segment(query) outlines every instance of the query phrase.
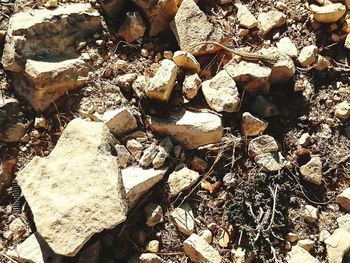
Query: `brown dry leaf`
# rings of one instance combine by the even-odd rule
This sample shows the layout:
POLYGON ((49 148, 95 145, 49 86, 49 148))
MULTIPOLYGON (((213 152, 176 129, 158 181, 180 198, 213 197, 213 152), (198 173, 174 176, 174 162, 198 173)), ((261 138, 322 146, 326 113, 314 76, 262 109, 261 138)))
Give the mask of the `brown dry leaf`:
POLYGON ((223 248, 227 248, 229 245, 232 239, 233 233, 233 226, 231 225, 230 224, 226 230, 222 230, 222 234, 220 238, 219 239, 219 245, 223 248))

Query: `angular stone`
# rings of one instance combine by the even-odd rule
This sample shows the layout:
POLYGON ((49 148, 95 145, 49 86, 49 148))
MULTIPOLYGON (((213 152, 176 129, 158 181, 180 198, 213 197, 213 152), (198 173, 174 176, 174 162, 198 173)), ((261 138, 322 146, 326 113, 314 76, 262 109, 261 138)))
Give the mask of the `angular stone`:
POLYGON ((170 138, 169 137, 165 137, 160 143, 158 147, 158 152, 154 158, 152 162, 154 168, 159 168, 164 165, 164 164, 166 160, 169 156, 173 147, 173 144, 170 138))
POLYGON ((350 49, 350 33, 348 33, 344 43, 344 47, 347 49, 350 49))
POLYGON ((262 95, 258 95, 255 99, 252 106, 252 111, 259 115, 263 117, 270 117, 275 116, 279 114, 279 111, 276 105, 269 101, 264 97, 262 95))
POLYGON ((350 233, 345 230, 346 229, 338 228, 333 233, 333 234, 324 241, 326 245, 327 251, 327 258, 329 263, 342 263, 343 261, 343 257, 349 252, 350 248, 350 233))
POLYGON ((194 149, 200 146, 207 144, 218 142, 222 138, 223 134, 223 127, 221 123, 221 118, 215 114, 204 112, 181 111, 183 112, 177 113, 172 115, 166 119, 159 119, 151 116, 150 123, 155 132, 158 133, 168 135, 174 139, 174 140, 179 142, 189 149, 194 149))
POLYGON ((308 223, 312 223, 316 221, 318 218, 318 209, 316 207, 309 205, 305 205, 303 213, 305 221, 308 223))
POLYGON ((268 135, 263 135, 253 139, 249 142, 248 149, 248 154, 250 157, 254 157, 261 154, 278 151, 279 148, 277 143, 273 137, 268 135))
POLYGON ((315 20, 321 23, 333 23, 339 20, 344 14, 346 10, 346 6, 341 3, 331 3, 323 6, 311 5, 310 4, 310 9, 312 12, 313 16, 315 20))
POLYGON ((310 161, 304 165, 300 167, 300 172, 304 180, 311 183, 318 185, 321 185, 322 183, 322 176, 323 178, 322 171, 322 162, 320 157, 312 157, 310 161))
POLYGON ((202 238, 196 234, 192 234, 190 237, 185 240, 183 244, 186 255, 189 256, 192 261, 198 263, 208 262, 213 263, 221 263, 222 259, 221 255, 211 246, 202 238))
POLYGON ((341 120, 346 120, 350 118, 350 105, 348 101, 344 101, 338 104, 334 107, 335 111, 334 112, 335 117, 339 118, 341 120))
POLYGON ((260 65, 256 63, 248 62, 242 60, 238 64, 232 61, 224 66, 225 69, 230 76, 237 82, 244 87, 245 90, 251 93, 256 93, 261 91, 266 92, 269 90, 269 79, 272 71, 269 67, 260 65))
POLYGON ((182 92, 185 98, 189 100, 194 98, 197 94, 199 89, 200 89, 202 82, 197 73, 193 73, 195 74, 190 74, 186 75, 184 80, 182 88, 182 92))
POLYGON ((139 8, 144 15, 148 18, 150 25, 150 29, 149 36, 155 36, 159 33, 169 28, 169 24, 173 19, 178 9, 175 0, 155 0, 151 1, 147 0, 132 0, 139 8))
POLYGON ((53 263, 62 263, 63 257, 55 254, 47 244, 43 238, 36 232, 31 235, 22 243, 16 246, 17 247, 6 252, 6 255, 15 260, 21 263, 29 262, 42 263, 50 262, 53 263))
POLYGON ((10 18, 6 41, 2 59, 2 63, 5 69, 10 71, 19 72, 23 71, 25 63, 29 59, 40 61, 54 61, 77 57, 75 49, 75 42, 79 39, 83 39, 98 31, 101 31, 101 19, 99 13, 88 4, 66 4, 54 9, 35 9, 17 13, 10 18), (60 37, 57 37, 58 33, 60 37))
POLYGON ((148 167, 151 164, 158 152, 158 148, 156 144, 152 143, 148 148, 146 148, 142 155, 140 160, 139 161, 140 165, 144 167, 148 167))
POLYGON ((254 160, 262 170, 262 171, 267 172, 279 171, 280 170, 284 167, 283 166, 281 163, 281 160, 279 160, 279 154, 277 153, 271 154, 273 153, 263 153, 265 154, 260 154, 256 156, 255 156, 254 160))
POLYGON ((181 233, 189 236, 190 235, 194 232, 194 219, 193 212, 191 207, 189 203, 185 203, 180 206, 174 209, 170 214, 171 220, 172 218, 173 222, 177 228, 181 233))
POLYGON ((303 248, 299 246, 293 246, 291 251, 289 252, 288 253, 286 257, 287 263, 302 263, 300 262, 307 263, 320 263, 319 260, 318 260, 311 255, 308 251, 303 248))
POLYGON ((292 58, 296 58, 298 55, 298 51, 295 45, 291 40, 289 37, 282 37, 276 44, 278 50, 281 54, 290 56, 292 58))
POLYGON ((125 91, 130 91, 132 86, 134 82, 137 78, 138 77, 136 73, 125 73, 127 74, 119 75, 116 78, 116 84, 120 87, 125 91))
POLYGON ((127 208, 124 189, 116 160, 110 151, 113 139, 106 125, 102 123, 90 122, 80 119, 75 119, 68 124, 50 155, 44 158, 34 157, 27 166, 18 173, 17 180, 32 211, 37 230, 54 252, 61 255, 74 256, 87 241, 96 233, 115 227, 126 219, 127 208))
POLYGON ((133 263, 164 263, 165 261, 162 260, 158 255, 151 253, 142 253, 137 259, 135 262, 133 260, 133 263))
POLYGON ((298 57, 298 61, 299 61, 302 67, 307 67, 314 63, 316 61, 318 49, 317 46, 313 45, 309 45, 302 48, 298 57))
POLYGON ((254 116, 248 112, 244 112, 242 115, 242 123, 241 121, 242 131, 243 135, 248 136, 255 136, 259 135, 268 127, 268 123, 265 121, 254 116))
POLYGON ((161 206, 154 203, 151 203, 145 207, 146 218, 146 222, 145 224, 150 227, 152 227, 160 223, 164 222, 163 213, 162 207, 161 206))
POLYGON ((271 11, 264 13, 260 13, 258 16, 258 26, 260 31, 262 35, 265 35, 271 31, 272 29, 277 28, 283 26, 286 22, 287 18, 286 15, 281 12, 277 11, 271 11))
POLYGON ((200 10, 195 1, 191 0, 183 0, 174 19, 170 25, 173 32, 177 40, 178 44, 183 51, 187 51, 195 55, 199 55, 204 54, 213 53, 222 48, 215 45, 199 45, 195 47, 198 43, 205 41, 215 41, 221 43, 223 40, 223 35, 221 31, 213 26, 207 19, 207 18, 203 11, 200 10))
POLYGON ((15 87, 16 91, 30 103, 36 111, 42 111, 51 105, 52 101, 56 100, 68 91, 75 89, 83 85, 89 81, 88 73, 91 69, 87 63, 80 59, 70 59, 57 62, 51 62, 39 61, 28 59, 25 65, 25 72, 24 74, 31 85, 27 85, 18 83, 15 87))
POLYGON ((240 100, 238 90, 235 82, 225 70, 222 70, 216 74, 215 77, 202 83, 202 90, 204 97, 210 108, 216 111, 221 112, 223 111, 228 112, 232 112, 237 111, 240 104, 240 100))
POLYGON ((186 166, 180 170, 174 172, 170 174, 168 179, 168 183, 170 190, 170 195, 171 197, 175 196, 184 191, 188 189, 197 182, 200 177, 199 173, 190 169, 189 170, 186 166))
POLYGON ((0 194, 2 194, 5 189, 8 188, 15 177, 15 170, 17 162, 17 159, 15 158, 11 158, 7 159, 5 158, 1 158, 0 161, 0 194))
POLYGON ((144 34, 146 29, 146 26, 139 12, 126 12, 126 17, 118 30, 118 35, 125 39, 126 42, 131 43, 142 37, 143 37, 144 34))
POLYGON ((341 205, 346 211, 350 211, 350 187, 348 188, 347 188, 341 193, 337 196, 337 203, 341 205))
POLYGON ((124 168, 126 167, 130 159, 131 155, 130 153, 124 145, 121 145, 117 144, 116 146, 115 144, 116 156, 117 162, 119 167, 124 168))
POLYGON ((184 51, 176 51, 173 56, 173 60, 178 67, 181 68, 192 71, 196 73, 199 73, 200 69, 200 65, 196 59, 191 53, 184 51))
POLYGON ((161 65, 157 71, 154 77, 150 80, 150 85, 146 87, 146 92, 147 96, 151 99, 159 100, 165 102, 167 102, 170 98, 176 78, 177 74, 177 68, 176 64, 172 61, 165 58, 161 63, 161 65))
POLYGON ((132 208, 143 194, 144 194, 149 190, 162 179, 166 172, 168 168, 156 170, 152 168, 150 169, 144 169, 139 167, 131 166, 121 170, 123 182, 126 192, 126 196, 129 207, 132 208))
POLYGON ((7 98, 1 95, 0 91, 0 141, 9 142, 17 142, 22 138, 25 133, 26 128, 24 124, 23 125, 24 120, 21 116, 22 114, 21 109, 17 100, 12 98, 7 98))
POLYGON ((299 246, 308 251, 310 251, 314 246, 315 242, 313 240, 309 239, 302 239, 304 240, 299 240, 297 244, 299 246))
POLYGON ((303 134, 302 134, 298 141, 298 144, 303 147, 304 147, 308 146, 311 142, 311 135, 310 137, 309 133, 305 133, 303 134))
POLYGON ((123 135, 124 134, 132 130, 137 128, 137 123, 136 119, 130 110, 129 111, 126 107, 122 107, 114 110, 110 110, 106 112, 101 116, 101 120, 105 123, 112 133, 113 133, 117 136, 123 135))
POLYGON ((350 213, 348 213, 346 214, 341 216, 337 218, 337 221, 339 228, 343 228, 344 229, 350 233, 350 213))
POLYGON ((134 139, 130 139, 132 140, 128 140, 126 146, 127 148, 136 160, 140 160, 139 159, 141 156, 142 151, 143 147, 141 143, 134 139))
POLYGON ((200 231, 198 235, 205 240, 206 240, 208 244, 211 244, 213 239, 213 235, 211 231, 209 229, 205 229, 202 231, 200 231))
POLYGON ((150 240, 146 246, 146 250, 152 253, 158 253, 159 251, 159 241, 157 240, 151 240, 151 242, 150 240))
POLYGON ((237 18, 240 26, 244 27, 249 29, 254 28, 258 26, 258 22, 257 20, 245 5, 240 4, 236 4, 237 9, 238 7, 237 14, 237 18))
POLYGON ((313 66, 314 66, 315 69, 319 71, 323 71, 328 69, 329 67, 330 69, 331 64, 329 60, 323 56, 321 55, 317 55, 317 58, 313 66))

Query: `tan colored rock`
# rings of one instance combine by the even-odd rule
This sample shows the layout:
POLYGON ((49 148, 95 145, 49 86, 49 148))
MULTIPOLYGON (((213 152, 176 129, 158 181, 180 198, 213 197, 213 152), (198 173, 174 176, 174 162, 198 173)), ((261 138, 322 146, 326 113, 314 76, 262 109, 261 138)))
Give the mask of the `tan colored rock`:
POLYGON ((221 122, 221 118, 215 114, 204 112, 200 112, 185 111, 172 115, 166 119, 160 119, 152 117, 150 121, 151 126, 156 133, 167 135, 171 137, 176 141, 179 142, 189 149, 194 149, 200 146, 207 144, 214 143, 218 141, 222 138, 223 134, 223 128, 221 122))
POLYGON ((176 51, 173 56, 173 60, 178 67, 181 68, 192 71, 196 73, 199 73, 200 69, 200 65, 196 59, 191 53, 184 51, 176 51))
POLYGON ((330 61, 323 56, 321 55, 317 55, 317 58, 313 66, 316 70, 321 71, 327 70, 331 65, 330 61))
POLYGON ((119 167, 124 168, 126 167, 130 159, 131 155, 130 153, 124 145, 117 144, 116 146, 115 144, 116 156, 117 162, 119 167))
POLYGON ((279 151, 278 150, 279 148, 277 143, 273 137, 268 135, 263 135, 253 139, 249 142, 248 149, 248 154, 250 157, 254 157, 260 154, 279 151))
POLYGON ((194 98, 197 94, 199 89, 200 89, 202 82, 197 73, 193 73, 195 74, 187 74, 185 77, 182 88, 182 92, 185 98, 189 100, 194 98))
POLYGON ((350 49, 350 33, 348 33, 346 39, 345 40, 344 47, 348 49, 350 49))
POLYGON ((161 206, 154 203, 151 203, 147 205, 144 210, 146 214, 146 225, 150 227, 154 227, 154 226, 163 222, 164 222, 163 213, 162 207, 161 206))
POLYGON ((259 135, 268 127, 268 123, 265 121, 255 116, 254 116, 248 112, 244 112, 242 115, 242 123, 241 121, 242 131, 243 135, 248 136, 255 136, 259 135))
POLYGON ((346 33, 350 33, 350 18, 346 18, 342 26, 341 30, 346 33))
POLYGON ((117 76, 115 80, 116 80, 116 84, 125 91, 130 91, 133 85, 134 81, 138 78, 138 74, 136 73, 125 73, 127 74, 119 75, 117 76))
POLYGON ((346 229, 338 228, 333 233, 333 234, 324 241, 326 245, 327 251, 327 258, 329 263, 341 263, 343 262, 343 258, 350 250, 350 233, 345 230, 346 229))
POLYGON ((300 51, 299 57, 298 55, 298 60, 300 63, 302 67, 308 67, 316 61, 318 49, 317 46, 313 45, 309 45, 309 46, 302 47, 304 48, 300 51))
POLYGON ((302 239, 304 240, 299 240, 297 244, 299 246, 308 251, 310 251, 314 246, 315 242, 313 240, 309 239, 302 239))
POLYGON ((173 210, 170 214, 170 216, 173 222, 179 231, 183 234, 187 235, 187 236, 191 235, 194 231, 194 219, 193 212, 191 206, 187 203, 183 203, 183 204, 173 210))
POLYGON ((296 58, 298 55, 298 51, 295 45, 291 40, 289 37, 283 37, 278 41, 276 45, 278 49, 278 50, 281 54, 289 56, 292 58, 296 58))
POLYGON ((17 175, 17 180, 32 211, 37 230, 54 252, 61 255, 74 256, 87 241, 96 233, 115 227, 126 219, 127 208, 124 189, 116 160, 110 151, 113 139, 106 125, 102 123, 90 122, 79 119, 76 119, 70 122, 62 134, 56 146, 47 158, 34 157, 17 175))
POLYGON ((146 26, 139 12, 126 12, 126 17, 118 30, 117 34, 123 38, 126 42, 131 43, 142 37, 143 37, 144 34, 146 29, 146 26))
POLYGON ((341 193, 337 196, 337 203, 341 205, 346 211, 350 211, 350 187, 348 188, 347 188, 341 193))
POLYGON ((239 93, 235 82, 225 70, 222 70, 216 74, 213 78, 202 83, 202 90, 204 97, 210 108, 216 111, 221 112, 223 111, 228 112, 232 112, 237 111, 240 103, 239 93))
POLYGON ((137 123, 136 119, 130 110, 129 111, 126 107, 122 107, 114 110, 110 110, 106 112, 100 117, 101 121, 105 123, 112 133, 113 133, 118 136, 122 135, 132 130, 137 128, 137 123))
POLYGON ((240 26, 241 26, 248 29, 254 28, 258 26, 258 22, 256 18, 254 16, 249 10, 247 6, 240 4, 236 4, 237 9, 238 7, 237 14, 237 18, 240 26))
POLYGON ((205 262, 210 263, 221 263, 222 259, 221 255, 201 237, 195 234, 192 234, 191 236, 184 241, 184 249, 187 256, 189 256, 192 261, 197 263, 201 263, 205 262))
POLYGON ((63 258, 62 256, 56 255, 42 238, 36 231, 35 233, 31 235, 23 242, 17 245, 15 249, 12 249, 6 252, 6 255, 15 260, 21 263, 29 262, 42 263, 48 262, 57 263, 61 263, 63 258))
POLYGON ((15 158, 6 158, 2 157, 0 160, 0 194, 2 194, 5 189, 8 188, 15 177, 15 170, 17 162, 17 159, 15 158))
POLYGON ((161 65, 157 71, 155 75, 150 81, 150 85, 146 87, 146 93, 149 98, 165 102, 167 102, 170 98, 176 78, 177 74, 177 68, 176 64, 172 61, 165 58, 161 63, 161 65))
POLYGON ((221 31, 217 28, 216 28, 208 21, 206 16, 203 11, 200 10, 195 1, 191 0, 183 0, 174 19, 171 23, 171 28, 177 40, 178 44, 183 51, 187 51, 195 55, 199 55, 204 54, 213 53, 217 51, 222 48, 215 45, 200 45, 196 47, 194 46, 201 42, 210 40, 222 43, 223 39, 223 35, 221 31))
POLYGON ((127 141, 126 146, 127 148, 135 159, 138 160, 140 159, 143 148, 143 145, 135 139, 132 139, 127 141))
POLYGON ((208 229, 206 229, 200 232, 199 233, 198 235, 202 238, 207 241, 208 244, 211 244, 213 239, 213 235, 211 231, 208 229))
POLYGON ((123 182, 126 192, 126 196, 129 207, 133 207, 140 198, 144 194, 152 188, 156 184, 161 180, 162 180, 168 168, 156 170, 152 168, 150 169, 145 169, 138 167, 134 166, 130 166, 121 170, 122 178, 123 182))
POLYGON ((318 209, 316 207, 309 205, 305 205, 303 212, 303 214, 304 218, 307 223, 311 223, 315 222, 318 218, 318 209))
POLYGON ((170 174, 168 179, 168 183, 170 190, 170 196, 175 196, 188 189, 197 182, 200 177, 199 173, 190 169, 186 167, 183 168, 170 174))
POLYGON ((101 30, 101 21, 100 14, 88 4, 66 4, 54 9, 36 9, 17 13, 10 18, 6 41, 2 59, 2 63, 5 69, 10 71, 19 72, 23 71, 27 59, 40 60, 45 57, 45 61, 52 61, 62 60, 62 58, 72 58, 77 56, 75 49, 75 43, 78 38, 84 38, 90 36, 95 32, 101 30), (61 34, 57 39, 57 32, 61 34), (72 23, 76 26, 71 27, 72 23))
POLYGON ((140 10, 145 16, 148 20, 150 25, 150 29, 149 36, 155 36, 161 32, 169 28, 169 25, 178 10, 178 6, 174 0, 156 0, 152 1, 146 0, 132 0, 138 6, 140 10))
POLYGON ((311 5, 310 4, 310 9, 312 12, 314 19, 321 23, 332 23, 338 21, 344 14, 346 10, 346 6, 341 3, 331 3, 323 6, 311 5))
POLYGON ((275 154, 269 153, 265 153, 255 156, 254 160, 258 165, 261 170, 265 172, 269 172, 278 171, 282 169, 283 167, 282 163, 281 165, 281 160, 279 160, 279 154, 273 153, 275 154))
POLYGON ((146 246, 146 250, 152 253, 158 253, 159 251, 159 241, 157 240, 151 240, 151 242, 150 240, 146 246))
POLYGON ((289 252, 288 253, 286 257, 287 263, 302 263, 300 262, 307 263, 320 263, 320 261, 315 258, 306 250, 299 246, 293 246, 291 251, 289 252))
POLYGON ((322 173, 322 161, 320 157, 312 157, 309 162, 304 165, 300 167, 300 172, 304 180, 311 183, 318 185, 321 185, 322 183, 323 174, 322 173))
POLYGON ((272 29, 277 28, 283 26, 286 22, 287 18, 286 15, 281 12, 277 11, 271 11, 264 13, 260 13, 258 16, 258 26, 260 31, 262 35, 265 35, 269 33, 272 29))
POLYGON ((11 232, 13 240, 20 240, 22 237, 27 235, 29 231, 29 227, 28 225, 22 218, 18 217, 17 216, 9 225, 8 230, 11 232))
POLYGON ((276 105, 269 101, 264 97, 262 95, 258 95, 255 99, 252 106, 252 111, 259 115, 263 117, 270 117, 275 116, 279 114, 279 111, 276 105))
POLYGON ((158 148, 156 144, 154 143, 149 146, 149 147, 145 149, 139 161, 139 164, 144 167, 148 167, 151 164, 158 152, 158 148))
POLYGON ((340 228, 344 229, 350 233, 350 213, 348 213, 346 214, 341 216, 337 218, 337 222, 339 227, 340 228))
POLYGON ((163 166, 166 160, 169 156, 173 147, 173 144, 170 138, 169 137, 165 137, 160 143, 158 147, 158 152, 152 161, 154 168, 159 168, 163 166))
POLYGON ((305 133, 303 134, 302 134, 298 141, 298 144, 303 147, 305 147, 309 145, 311 141, 311 135, 310 137, 309 133, 305 133))
POLYGON ((335 111, 334 110, 335 117, 339 118, 341 120, 346 120, 350 118, 350 105, 348 101, 344 101, 338 104, 334 107, 335 111))
POLYGON ((270 86, 269 83, 269 79, 271 75, 271 70, 269 67, 260 65, 256 63, 248 62, 242 60, 238 64, 232 61, 224 66, 225 69, 230 76, 238 83, 243 86, 245 90, 251 93, 256 93, 261 91, 266 92, 268 91, 270 86))
POLYGON ((142 253, 135 262, 136 263, 164 263, 164 262, 158 255, 151 253, 142 253))
MULTIPOLYGON (((91 69, 87 63, 80 59, 71 59, 58 62, 51 62, 39 61, 28 59, 25 65, 25 75, 26 77, 34 87, 26 87, 24 86, 17 92, 22 96, 30 103, 36 111, 43 111, 54 101, 65 94, 66 92, 77 88, 83 85, 89 81, 88 73, 91 69)), ((19 88, 20 84, 15 86, 19 88)))

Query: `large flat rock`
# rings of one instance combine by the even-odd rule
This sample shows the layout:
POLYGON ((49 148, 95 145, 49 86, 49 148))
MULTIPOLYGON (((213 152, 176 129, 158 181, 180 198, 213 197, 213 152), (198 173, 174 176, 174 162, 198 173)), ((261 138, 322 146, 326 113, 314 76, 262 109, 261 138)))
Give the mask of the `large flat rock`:
POLYGON ((74 256, 93 234, 115 227, 126 219, 127 207, 124 188, 116 159, 111 153, 111 145, 113 145, 113 139, 106 124, 91 122, 80 119, 75 119, 68 124, 57 144, 49 156, 44 158, 34 157, 28 165, 18 173, 17 180, 31 209, 38 232, 56 254, 74 256))

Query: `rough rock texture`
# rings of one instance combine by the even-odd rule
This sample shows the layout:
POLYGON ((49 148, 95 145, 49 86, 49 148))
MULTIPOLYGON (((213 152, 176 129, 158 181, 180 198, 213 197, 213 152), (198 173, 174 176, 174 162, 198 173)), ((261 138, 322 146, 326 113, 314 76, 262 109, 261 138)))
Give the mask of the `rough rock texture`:
POLYGON ((150 227, 152 227, 160 223, 164 222, 163 213, 162 207, 161 206, 154 203, 151 203, 147 205, 144 210, 146 215, 146 220, 145 224, 150 227))
POLYGON ((343 101, 335 106, 334 109, 335 109, 334 113, 336 117, 342 120, 346 120, 350 118, 350 105, 348 101, 343 101))
POLYGON ((319 263, 319 260, 318 260, 311 255, 310 254, 308 251, 303 248, 299 246, 293 246, 291 251, 289 252, 288 253, 286 259, 288 263, 302 263, 300 262, 307 263, 319 263))
POLYGON ((322 162, 320 157, 312 157, 309 162, 304 165, 300 167, 300 172, 304 180, 308 182, 313 183, 317 185, 321 185, 322 183, 322 162))
POLYGON ((195 55, 213 53, 220 49, 220 47, 213 45, 201 45, 193 47, 200 42, 211 40, 210 41, 223 42, 223 35, 221 31, 213 26, 207 19, 207 18, 203 11, 200 10, 196 3, 192 0, 183 0, 176 15, 174 19, 171 23, 171 28, 175 36, 180 47, 184 51, 188 51, 195 55))
POLYGON ((250 29, 258 26, 258 22, 257 20, 245 5, 240 4, 236 4, 237 8, 238 8, 237 12, 237 16, 238 20, 240 26, 250 29))
POLYGON ((21 116, 22 114, 21 109, 19 105, 17 100, 12 98, 7 98, 1 95, 0 91, 0 141, 9 142, 17 142, 22 138, 25 133, 26 128, 24 124, 21 116))
POLYGON ((81 119, 75 119, 69 123, 50 155, 44 158, 34 157, 28 165, 18 173, 17 180, 30 207, 33 214, 38 233, 42 236, 55 253, 70 256, 74 256, 93 234, 98 233, 105 229, 112 228, 126 220, 127 207, 125 199, 125 193, 115 157, 110 152, 113 139, 107 127, 102 123, 89 122, 81 119))
POLYGON ((258 165, 262 171, 267 172, 277 171, 281 169, 282 169, 283 165, 281 164, 280 155, 277 153, 263 153, 265 154, 260 154, 256 156, 255 156, 254 160, 258 165))
POLYGON ((150 85, 146 87, 146 92, 147 96, 151 99, 159 100, 165 102, 167 102, 170 98, 176 78, 177 74, 177 68, 176 64, 172 61, 165 58, 161 63, 161 65, 154 76, 150 81, 150 85))
POLYGON ((194 184, 197 182, 200 176, 198 172, 191 170, 186 167, 181 169, 170 174, 168 179, 168 183, 170 190, 170 194, 171 196, 175 196, 184 191, 188 189, 194 184))
POLYGON ((56 255, 37 232, 28 237, 24 242, 20 244, 14 249, 7 251, 6 255, 15 260, 21 263, 29 262, 42 263, 50 262, 55 263, 61 263, 63 258, 62 256, 56 255))
POLYGON ((304 48, 300 51, 298 58, 298 60, 303 67, 307 67, 309 66, 316 61, 318 49, 317 46, 313 45, 309 45, 309 46, 302 47, 304 48))
POLYGON ((173 19, 178 9, 175 0, 133 0, 133 1, 139 8, 144 15, 148 18, 150 25, 150 30, 149 35, 154 36, 168 28, 170 23, 173 19))
POLYGON ((20 82, 15 86, 18 94, 25 98, 33 107, 37 111, 43 111, 54 101, 66 93, 67 91, 75 89, 90 81, 88 75, 90 68, 87 63, 80 59, 69 59, 57 62, 47 62, 28 59, 25 65, 25 70, 24 75, 30 83, 21 84, 20 82))
POLYGON ((195 74, 190 74, 186 75, 184 80, 182 88, 182 92, 185 98, 189 100, 194 98, 197 94, 199 89, 200 89, 202 82, 197 73, 193 73, 195 74))
POLYGON ((242 131, 243 135, 248 136, 255 136, 259 135, 268 127, 268 123, 265 121, 254 116, 248 112, 244 112, 242 115, 242 123, 241 121, 242 131))
POLYGON ((296 58, 298 55, 298 51, 295 45, 291 40, 289 37, 284 37, 280 39, 278 43, 277 41, 276 47, 277 45, 278 51, 282 54, 287 55, 293 58, 296 58))
POLYGON ((101 120, 105 123, 112 133, 113 133, 118 136, 119 136, 137 128, 137 123, 136 119, 130 110, 129 110, 125 107, 121 107, 121 108, 105 112, 101 117, 101 120))
POLYGON ((207 241, 196 234, 192 234, 191 236, 184 241, 184 248, 186 255, 188 255, 193 262, 200 263, 221 263, 222 259, 221 255, 211 246, 207 243, 207 241))
POLYGON ((260 154, 278 151, 278 147, 279 148, 277 143, 273 137, 268 135, 263 135, 253 139, 249 142, 248 149, 248 154, 250 157, 254 157, 260 154))
POLYGON ((17 162, 17 159, 15 158, 8 158, 10 159, 5 158, 1 158, 0 161, 0 194, 2 194, 5 189, 10 186, 11 183, 15 176, 15 173, 14 173, 17 162))
POLYGON ((348 188, 347 188, 341 193, 337 196, 337 201, 345 210, 350 211, 350 187, 348 188))
POLYGON ((245 90, 249 92, 254 93, 261 91, 266 92, 269 90, 269 79, 271 74, 271 70, 269 67, 258 65, 260 64, 250 62, 242 61, 238 63, 231 61, 230 63, 226 64, 224 68, 231 77, 237 82, 241 85, 243 85, 245 90))
POLYGON ((75 49, 75 42, 77 38, 81 37, 83 38, 101 29, 100 24, 100 16, 98 12, 92 8, 90 4, 71 4, 67 5, 61 5, 57 8, 53 9, 38 9, 17 13, 10 18, 2 60, 2 64, 6 70, 17 72, 23 71, 26 60, 31 59, 41 61, 54 61, 57 59, 77 57, 75 49), (57 33, 61 35, 57 39, 57 33))
POLYGON ((307 223, 311 223, 315 222, 318 218, 318 215, 319 213, 317 208, 311 205, 305 205, 303 212, 304 218, 307 223))
POLYGON ((239 93, 235 82, 225 70, 222 70, 216 74, 213 78, 202 83, 202 90, 204 97, 210 108, 216 111, 221 112, 223 111, 228 112, 232 112, 237 111, 240 103, 239 93))
POLYGON ((138 12, 127 12, 126 17, 123 23, 118 30, 118 35, 125 39, 126 42, 131 43, 142 37, 144 35, 146 28, 146 26, 141 16, 138 12))
POLYGON ((339 227, 344 229, 350 233, 350 213, 348 213, 344 215, 337 218, 337 222, 339 227))
POLYGON ((173 210, 170 214, 170 216, 178 230, 182 233, 188 236, 192 234, 194 231, 194 219, 193 212, 191 207, 189 203, 184 203, 178 207, 173 210))
POLYGON ((164 263, 164 262, 158 255, 151 253, 143 253, 134 261, 131 262, 134 263, 164 263))
POLYGON ((168 135, 174 139, 174 140, 179 142, 189 149, 194 149, 200 146, 205 144, 214 143, 218 141, 222 138, 223 134, 223 128, 221 122, 221 118, 215 114, 204 112, 199 112, 185 111, 180 113, 174 114, 166 119, 158 119, 154 117, 150 119, 150 123, 155 132, 168 135))
POLYGON ((200 65, 196 59, 191 53, 184 51, 176 51, 173 56, 173 60, 178 67, 181 68, 192 71, 196 73, 199 73, 200 69, 200 65))
POLYGON ((345 230, 346 229, 338 228, 333 233, 333 234, 324 241, 326 245, 327 251, 327 258, 329 263, 342 263, 344 255, 348 253, 350 250, 350 233, 345 230))
POLYGON ((260 13, 258 17, 258 26, 260 31, 262 35, 265 35, 271 31, 272 29, 277 28, 283 26, 286 22, 287 18, 286 15, 281 12, 277 11, 271 11, 264 13, 260 13))
POLYGON ((346 10, 346 6, 341 3, 335 3, 333 4, 327 4, 323 6, 311 5, 310 6, 314 19, 321 23, 332 23, 338 21, 344 14, 346 10))
POLYGON ((167 170, 166 168, 157 170, 153 169, 154 168, 149 169, 145 169, 138 167, 131 166, 121 170, 124 185, 126 192, 127 201, 130 208, 133 207, 140 197, 150 189, 163 178, 167 170))

